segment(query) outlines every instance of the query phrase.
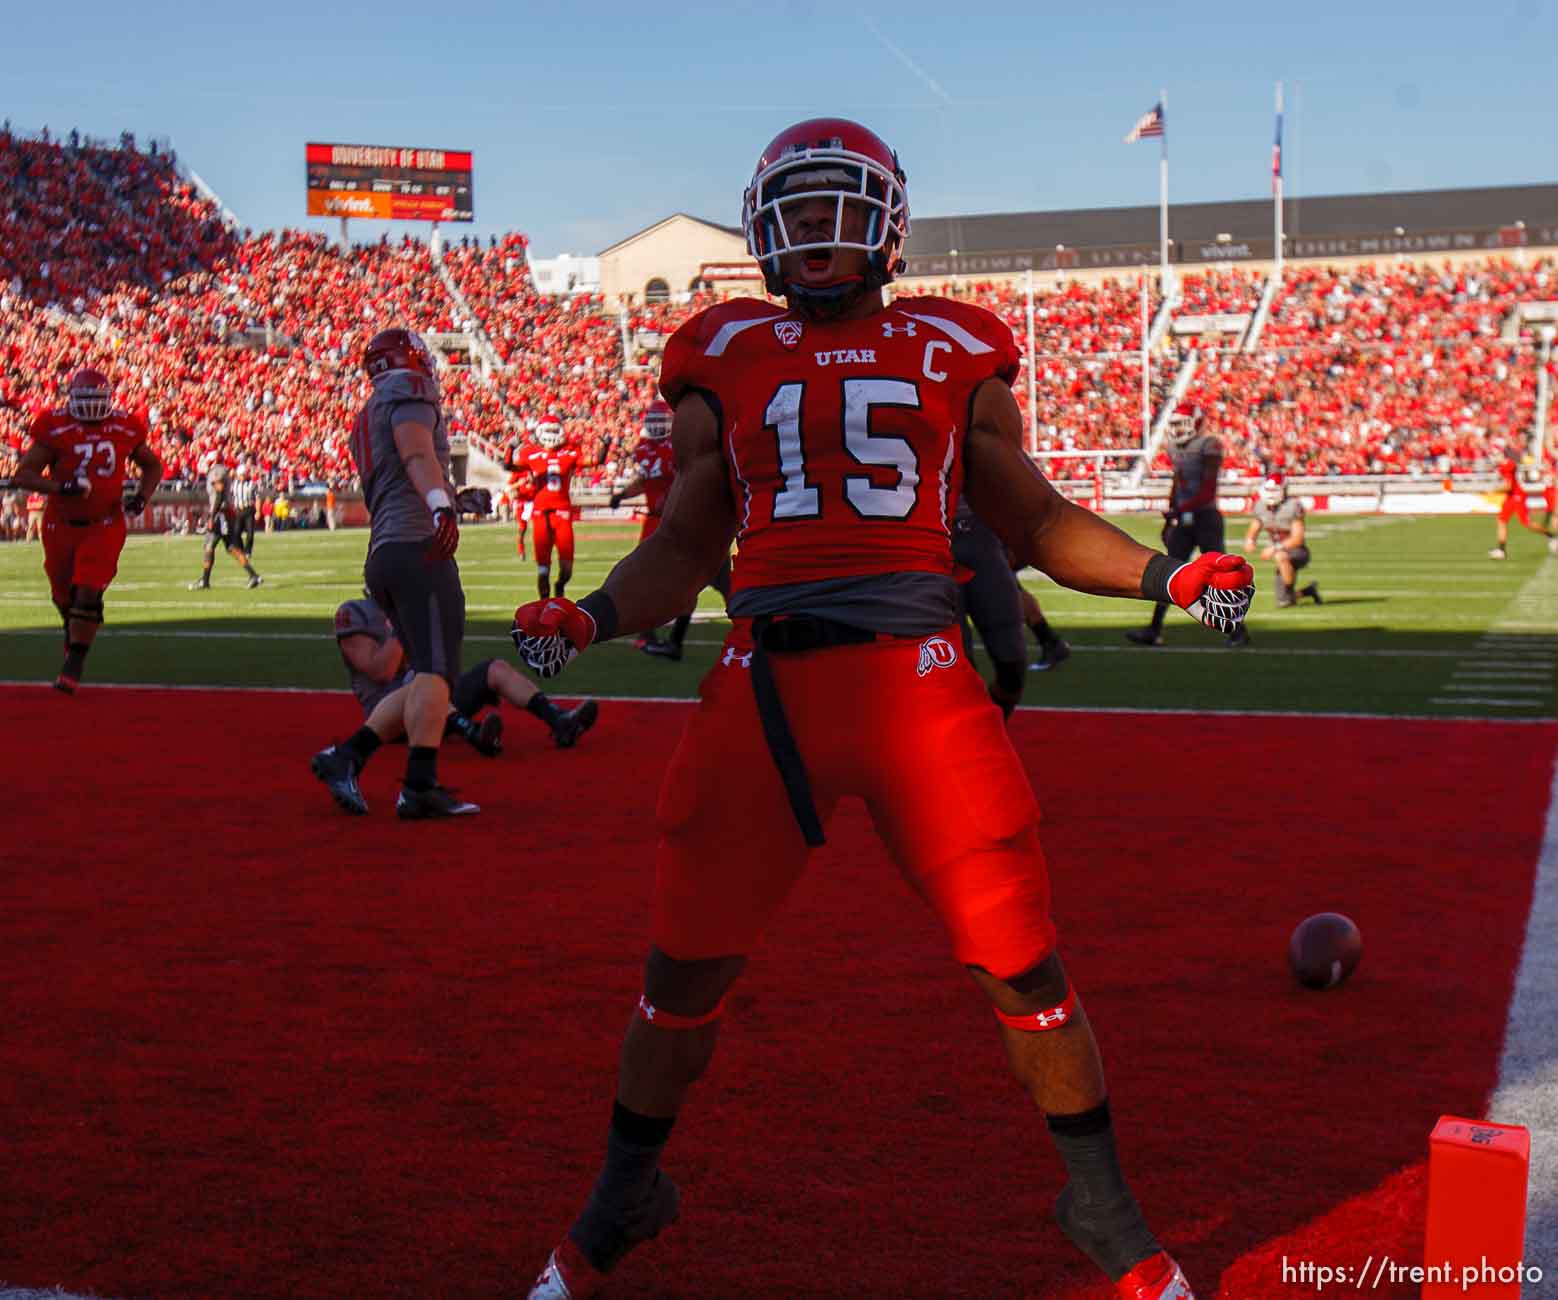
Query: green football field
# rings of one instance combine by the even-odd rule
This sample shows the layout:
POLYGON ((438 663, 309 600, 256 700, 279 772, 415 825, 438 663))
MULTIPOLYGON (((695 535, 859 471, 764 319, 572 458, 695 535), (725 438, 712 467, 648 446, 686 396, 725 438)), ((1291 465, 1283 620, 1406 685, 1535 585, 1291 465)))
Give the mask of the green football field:
MULTIPOLYGON (((1176 611, 1170 616, 1162 649, 1130 647, 1122 631, 1146 621, 1148 605, 1071 593, 1030 572, 1024 577, 1075 652, 1061 670, 1031 675, 1026 703, 1052 707, 1324 712, 1543 719, 1558 717, 1554 686, 1558 639, 1558 564, 1535 535, 1516 530, 1507 562, 1488 559, 1494 524, 1487 517, 1312 516, 1310 535, 1315 560, 1303 578, 1319 581, 1325 604, 1277 611, 1270 565, 1260 565, 1250 648, 1235 651, 1176 611)), ((330 626, 335 605, 358 594, 366 532, 261 534, 254 559, 266 585, 251 592, 229 557, 219 555, 211 591, 187 591, 201 564, 200 537, 132 537, 107 600, 108 622, 89 661, 87 682, 344 687, 330 626)), ((556 694, 691 698, 725 631, 719 598, 706 591, 681 665, 649 659, 624 642, 601 647, 569 669, 556 694)), ((0 680, 49 681, 58 667, 59 633, 35 543, 0 546, 0 680)), ((469 608, 467 658, 513 653, 506 632, 514 605, 535 596, 534 564, 515 558, 510 525, 468 526, 459 553, 469 608)), ((636 538, 636 526, 582 525, 571 596, 583 597, 636 538)), ((1134 516, 1117 520, 1135 536, 1153 542, 1158 517, 1134 516)), ((1246 521, 1229 519, 1229 546, 1241 541, 1246 521)))

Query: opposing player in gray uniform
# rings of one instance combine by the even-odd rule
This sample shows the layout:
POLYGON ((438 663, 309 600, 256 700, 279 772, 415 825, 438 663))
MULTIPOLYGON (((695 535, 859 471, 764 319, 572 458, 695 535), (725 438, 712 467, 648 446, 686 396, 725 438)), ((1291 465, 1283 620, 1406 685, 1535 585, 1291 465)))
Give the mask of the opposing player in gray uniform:
MULTIPOLYGON (((1205 413, 1198 407, 1182 403, 1168 422, 1167 439, 1173 470, 1169 507, 1164 511, 1165 525, 1161 538, 1169 558, 1187 562, 1195 551, 1205 554, 1224 550, 1225 522, 1217 503, 1218 479, 1224 454, 1220 440, 1205 429, 1205 413)), ((1125 637, 1133 644, 1150 647, 1163 645, 1162 628, 1169 605, 1157 603, 1148 626, 1127 631, 1125 637)), ((1251 639, 1241 624, 1237 631, 1226 636, 1225 643, 1232 648, 1248 645, 1251 639)))
POLYGON ((1310 564, 1310 553, 1306 543, 1305 511, 1301 501, 1288 495, 1285 479, 1279 474, 1272 474, 1262 482, 1243 549, 1246 553, 1253 552, 1260 533, 1264 530, 1268 539, 1259 556, 1274 562, 1279 580, 1276 601, 1277 608, 1293 607, 1302 595, 1320 605, 1321 597, 1317 582, 1311 582, 1296 593, 1294 587, 1296 572, 1310 564))
POLYGON ((965 653, 972 657, 973 645, 967 622, 972 622, 992 664, 994 676, 987 686, 990 697, 1008 719, 1021 699, 1026 682, 1027 669, 1020 590, 1005 545, 973 512, 966 499, 960 499, 952 523, 952 553, 955 564, 972 571, 972 577, 959 585, 965 653))
MULTIPOLYGON (((469 815, 480 809, 437 783, 436 761, 460 664, 466 602, 454 557, 459 540, 454 488, 448 477, 449 449, 432 356, 418 335, 402 328, 378 332, 367 345, 362 365, 373 383, 373 393, 356 418, 350 443, 371 523, 364 585, 391 621, 412 675, 403 707, 409 746, 408 763, 395 811, 402 820, 469 815)), ((313 756, 312 769, 340 800, 362 766, 356 754, 344 746, 334 746, 313 756)))
MULTIPOLYGON (((342 810, 361 816, 369 810, 355 777, 381 745, 404 738, 407 693, 414 676, 390 619, 371 595, 339 605, 333 627, 352 690, 362 708, 365 723, 350 737, 335 747, 354 761, 350 779, 326 782, 342 810)), ((485 659, 463 672, 453 688, 444 735, 459 734, 484 756, 495 757, 502 752, 503 720, 496 711, 480 715, 501 700, 528 712, 547 725, 558 748, 571 748, 598 717, 598 704, 590 699, 569 710, 560 710, 535 684, 500 659, 485 659)), ((331 766, 327 758, 315 768, 328 772, 331 766)))
POLYGON ((222 545, 249 577, 247 585, 251 590, 261 585, 264 580, 253 568, 249 553, 243 543, 229 486, 229 475, 226 465, 218 463, 211 466, 207 474, 208 500, 208 518, 203 557, 203 569, 199 578, 189 584, 189 590, 205 590, 210 588, 210 577, 218 546, 222 545))

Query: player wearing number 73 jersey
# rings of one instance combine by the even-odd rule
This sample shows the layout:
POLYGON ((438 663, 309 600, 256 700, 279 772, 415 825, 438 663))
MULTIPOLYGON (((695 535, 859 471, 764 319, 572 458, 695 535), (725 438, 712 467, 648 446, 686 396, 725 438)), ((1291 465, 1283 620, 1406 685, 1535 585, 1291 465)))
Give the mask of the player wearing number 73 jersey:
POLYGON ((109 381, 97 371, 82 370, 69 383, 66 407, 37 416, 29 432, 32 442, 15 475, 16 485, 47 494, 43 534, 45 565, 53 601, 64 624, 65 660, 54 684, 59 691, 74 693, 82 675, 85 659, 103 619, 103 593, 115 577, 127 530, 125 513, 140 514, 162 477, 162 463, 147 444, 147 429, 138 416, 113 408, 109 381), (136 489, 127 497, 124 493, 132 464, 141 471, 136 489))
MULTIPOLYGON (((669 342, 661 374, 677 470, 660 525, 583 601, 543 600, 517 609, 513 636, 527 663, 549 677, 595 640, 640 631, 688 608, 738 541, 729 606, 733 627, 668 768, 660 799, 652 941, 639 1008, 625 1041, 604 1167, 587 1202, 530 1292, 531 1300, 576 1300, 595 1293, 624 1254, 676 1220, 679 1195, 658 1163, 682 1103, 712 1055, 727 995, 762 933, 799 878, 841 797, 861 797, 889 854, 943 922, 955 957, 991 1001, 1012 1069, 1042 1112, 1070 1177, 1055 1206, 1062 1228, 1130 1300, 1190 1300, 1183 1274, 1155 1239, 1120 1170, 1101 1063, 1086 1014, 1058 954, 1035 797, 997 709, 961 652, 951 544, 953 513, 962 494, 1016 556, 1070 587, 1102 595, 1171 600, 1225 634, 1240 626, 1254 583, 1244 560, 1214 553, 1180 565, 1060 497, 1021 451, 1022 417, 1010 388, 1019 360, 1010 332, 993 314, 945 298, 907 297, 885 304, 881 288, 900 268, 909 219, 905 178, 896 154, 864 126, 825 118, 789 128, 764 150, 743 204, 749 247, 783 307, 755 301, 723 303, 690 320, 669 342)), ((1021 1115, 993 1159, 1028 1140, 1021 1115)), ((831 1285, 824 1271, 818 1289, 876 1294, 871 1285, 831 1285)), ((1214 813, 1221 795, 1188 793, 1214 813)), ((1044 1292, 1039 1277, 1014 1286, 1044 1292)))

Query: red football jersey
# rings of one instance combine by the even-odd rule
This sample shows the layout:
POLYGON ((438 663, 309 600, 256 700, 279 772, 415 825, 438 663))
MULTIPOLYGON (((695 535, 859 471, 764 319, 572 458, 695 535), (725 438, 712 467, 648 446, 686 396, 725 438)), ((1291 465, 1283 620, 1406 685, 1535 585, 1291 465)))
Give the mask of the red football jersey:
POLYGON ((1511 493, 1523 490, 1519 480, 1519 468, 1516 462, 1511 460, 1503 460, 1499 466, 1499 473, 1503 481, 1502 490, 1511 493))
POLYGON ((76 420, 64 410, 55 410, 36 417, 29 431, 29 437, 50 447, 55 454, 48 476, 57 483, 80 477, 88 483, 88 492, 80 496, 49 496, 48 509, 60 518, 96 520, 104 518, 121 508, 124 485, 129 474, 131 453, 146 442, 148 435, 144 423, 136 416, 116 409, 103 421, 85 422, 76 420))
POLYGON ((526 452, 522 462, 532 473, 536 485, 535 504, 537 510, 565 509, 570 506, 570 480, 579 462, 579 451, 566 445, 552 451, 537 447, 526 452))
POLYGON ((509 478, 509 491, 512 498, 517 501, 521 502, 533 500, 537 492, 535 479, 528 469, 514 471, 509 478))
POLYGON ((668 437, 659 439, 641 438, 633 452, 636 476, 643 479, 647 514, 656 516, 661 513, 674 476, 674 463, 671 441, 668 437))
POLYGON ((992 376, 1010 384, 1018 374, 1019 356, 1011 331, 997 316, 981 308, 937 297, 904 297, 865 319, 819 323, 760 300, 734 300, 708 309, 685 324, 667 344, 659 387, 673 407, 688 391, 704 391, 720 415, 727 469, 739 519, 733 590, 905 571, 953 574, 949 523, 961 488, 963 443, 973 392, 992 376))

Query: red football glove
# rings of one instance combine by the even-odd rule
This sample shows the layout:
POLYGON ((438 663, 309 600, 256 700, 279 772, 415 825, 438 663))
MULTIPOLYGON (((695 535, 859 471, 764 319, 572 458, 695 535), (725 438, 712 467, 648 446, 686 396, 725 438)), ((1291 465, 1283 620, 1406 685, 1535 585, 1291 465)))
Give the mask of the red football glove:
POLYGON ((459 542, 458 516, 451 507, 440 507, 432 512, 435 531, 428 543, 428 554, 431 559, 439 561, 451 559, 456 552, 459 542))
POLYGON ((543 679, 554 677, 595 639, 596 625, 590 614, 564 597, 526 603, 516 609, 511 634, 516 650, 527 665, 543 679))
POLYGON ((1215 552, 1203 554, 1175 570, 1168 580, 1169 595, 1174 602, 1205 625, 1226 634, 1233 634, 1242 624, 1254 597, 1254 571, 1241 556, 1215 552))

